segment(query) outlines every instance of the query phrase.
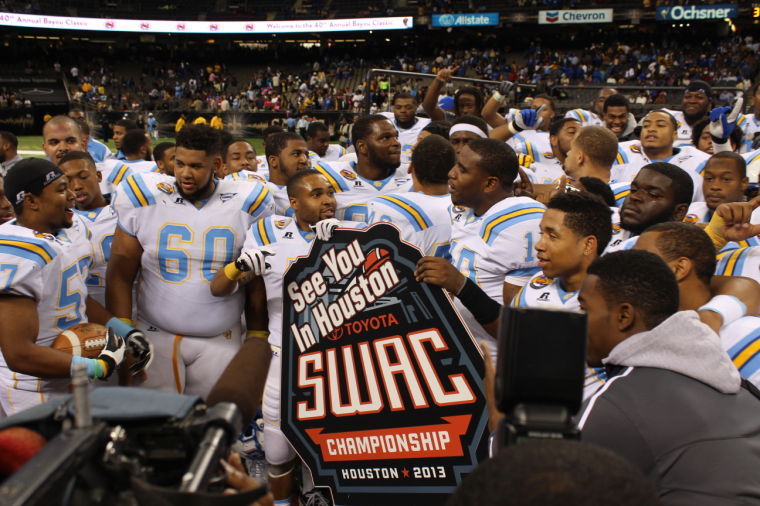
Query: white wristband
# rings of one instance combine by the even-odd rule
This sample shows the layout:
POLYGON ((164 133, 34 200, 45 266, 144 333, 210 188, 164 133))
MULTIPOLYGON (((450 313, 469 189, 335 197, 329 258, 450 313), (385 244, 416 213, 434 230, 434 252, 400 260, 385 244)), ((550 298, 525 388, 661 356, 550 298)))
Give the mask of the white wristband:
POLYGON ((502 104, 505 104, 507 100, 507 97, 503 95, 498 91, 494 91, 492 97, 493 99, 502 104))
POLYGON ((719 295, 714 297, 706 304, 700 307, 699 310, 703 310, 712 311, 719 314, 723 319, 723 326, 724 326, 746 315, 747 311, 746 305, 736 297, 731 295, 719 295))

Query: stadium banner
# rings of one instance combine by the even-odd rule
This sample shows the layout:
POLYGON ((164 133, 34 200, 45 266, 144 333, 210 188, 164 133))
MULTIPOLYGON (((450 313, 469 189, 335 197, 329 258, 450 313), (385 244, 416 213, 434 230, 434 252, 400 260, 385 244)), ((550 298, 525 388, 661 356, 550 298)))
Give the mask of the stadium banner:
POLYGON ((269 34, 276 33, 327 32, 410 29, 414 26, 412 16, 401 17, 333 19, 280 21, 198 21, 89 18, 37 15, 0 12, 0 26, 17 27, 124 32, 159 33, 230 34, 253 33, 269 34))
POLYGON ((400 240, 397 227, 383 222, 365 229, 337 229, 329 243, 316 240, 308 256, 296 260, 285 274, 283 290, 283 329, 281 410, 283 431, 311 471, 316 486, 329 487, 336 504, 388 504, 401 505, 442 504, 480 460, 487 458, 487 416, 483 383, 483 360, 478 348, 443 289, 414 280, 415 265, 421 257, 419 250, 400 240))
POLYGON ((713 4, 711 5, 680 5, 661 7, 656 8, 656 20, 661 21, 685 21, 706 20, 732 18, 736 18, 738 14, 738 6, 735 4, 713 4))
POLYGON ((454 14, 436 14, 432 15, 431 27, 449 27, 472 26, 499 26, 499 12, 489 12, 485 13, 466 14, 462 13, 454 14))
POLYGON ((542 10, 538 12, 538 24, 569 24, 592 23, 613 23, 613 9, 608 8, 606 9, 589 9, 567 10, 552 10, 554 11, 542 10))

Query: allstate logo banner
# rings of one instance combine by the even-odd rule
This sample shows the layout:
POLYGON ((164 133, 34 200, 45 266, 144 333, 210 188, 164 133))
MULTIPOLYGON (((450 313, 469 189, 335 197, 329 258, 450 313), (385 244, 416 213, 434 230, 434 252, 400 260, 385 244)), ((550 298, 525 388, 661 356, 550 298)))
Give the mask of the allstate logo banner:
POLYGON ((464 14, 444 14, 440 15, 436 14, 432 15, 431 22, 431 27, 447 27, 470 26, 498 26, 499 22, 499 12, 490 12, 488 13, 464 14))
POLYGON ((538 24, 567 24, 590 23, 611 23, 613 20, 613 9, 581 9, 577 10, 556 10, 552 11, 542 10, 538 12, 538 24))
POLYGON ((662 7, 658 7, 656 11, 656 19, 662 21, 685 21, 736 18, 738 14, 738 8, 736 4, 715 4, 711 5, 681 5, 662 7))
POLYGON ((477 347, 446 294, 439 288, 415 281, 413 273, 421 255, 418 250, 400 240, 398 230, 390 224, 377 224, 363 230, 337 229, 329 243, 316 240, 308 257, 298 259, 286 272, 284 283, 281 413, 284 433, 310 468, 316 485, 329 487, 337 504, 372 504, 416 505, 441 503, 487 453, 487 415, 482 380, 484 363, 477 347))

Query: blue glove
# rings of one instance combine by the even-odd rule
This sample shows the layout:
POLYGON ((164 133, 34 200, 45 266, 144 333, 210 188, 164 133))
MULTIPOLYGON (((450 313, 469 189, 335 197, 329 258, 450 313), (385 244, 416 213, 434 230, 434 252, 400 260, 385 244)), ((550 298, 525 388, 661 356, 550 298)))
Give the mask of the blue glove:
POLYGON ((710 118, 709 131, 712 137, 715 142, 725 142, 730 136, 736 126, 737 120, 741 112, 743 104, 743 97, 739 95, 731 108, 727 106, 719 107, 712 109, 710 113, 710 118))
POLYGON ((522 109, 515 114, 513 121, 508 125, 513 134, 516 134, 524 130, 533 130, 539 128, 543 121, 543 119, 540 115, 547 105, 545 104, 536 109, 522 109))

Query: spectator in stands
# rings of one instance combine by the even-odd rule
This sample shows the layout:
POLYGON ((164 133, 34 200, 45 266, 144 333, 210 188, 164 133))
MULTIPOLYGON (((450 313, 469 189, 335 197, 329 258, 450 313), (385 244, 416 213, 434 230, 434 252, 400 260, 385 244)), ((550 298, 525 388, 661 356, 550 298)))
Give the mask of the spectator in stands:
POLYGON ((579 420, 583 441, 606 447, 627 459, 653 480, 663 504, 743 504, 760 502, 760 485, 755 471, 760 467, 760 398, 745 384, 713 332, 691 311, 679 311, 679 291, 675 276, 660 258, 646 251, 623 251, 602 256, 591 265, 583 282, 579 299, 589 318, 587 359, 591 366, 605 366, 610 380, 592 398, 579 420))
POLYGON ((4 176, 10 168, 23 158, 17 153, 18 144, 18 139, 14 134, 8 131, 0 131, 0 175, 4 176))

